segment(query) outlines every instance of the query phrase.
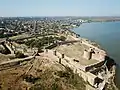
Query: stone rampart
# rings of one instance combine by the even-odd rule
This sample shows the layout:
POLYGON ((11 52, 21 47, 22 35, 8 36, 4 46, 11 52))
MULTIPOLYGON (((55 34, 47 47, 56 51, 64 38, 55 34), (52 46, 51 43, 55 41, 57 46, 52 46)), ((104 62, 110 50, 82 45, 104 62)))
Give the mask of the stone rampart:
MULTIPOLYGON (((68 57, 64 55, 64 58, 62 58, 62 54, 56 51, 52 51, 53 55, 54 53, 56 57, 61 58, 61 64, 68 67, 72 69, 74 73, 76 73, 84 79, 84 81, 88 82, 93 86, 94 86, 96 82, 96 78, 100 78, 95 75, 89 72, 86 72, 86 69, 87 67, 80 65, 80 63, 76 62, 71 58, 68 57)), ((94 63, 91 67, 89 65, 88 69, 90 67, 90 68, 96 66, 99 66, 96 64, 99 64, 101 62, 95 64, 97 65, 94 65, 94 63)), ((58 60, 59 60, 59 59, 58 58, 58 60)))
MULTIPOLYGON (((94 53, 91 54, 91 58, 91 59, 95 59, 99 61, 104 61, 106 56, 107 55, 105 51, 100 49, 99 48, 94 46, 90 44, 86 41, 82 41, 82 44, 84 44, 93 49, 94 53)), ((89 56, 87 55, 91 52, 89 50, 88 51, 84 51, 84 56, 82 57, 88 58, 90 55, 89 56)))
POLYGON ((106 61, 99 61, 99 62, 85 66, 85 71, 88 71, 93 68, 97 68, 102 66, 105 62, 106 61))
POLYGON ((4 62, 0 63, 0 70, 5 68, 8 67, 9 67, 20 64, 21 62, 28 61, 34 58, 36 56, 29 56, 29 57, 18 59, 16 59, 4 62))

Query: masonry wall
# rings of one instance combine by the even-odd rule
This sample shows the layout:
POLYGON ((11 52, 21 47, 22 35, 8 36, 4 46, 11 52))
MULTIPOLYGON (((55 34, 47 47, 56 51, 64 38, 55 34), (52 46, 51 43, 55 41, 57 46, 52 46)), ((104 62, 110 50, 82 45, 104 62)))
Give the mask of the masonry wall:
POLYGON ((99 61, 99 62, 89 65, 88 65, 85 67, 85 71, 88 71, 93 68, 97 68, 102 66, 105 62, 106 61, 99 61))
POLYGON ((106 55, 107 55, 105 51, 98 48, 90 44, 86 41, 82 41, 82 44, 84 44, 93 49, 94 49, 94 54, 93 52, 91 58, 94 59, 99 60, 97 61, 101 61, 105 60, 106 55))
POLYGON ((99 52, 92 53, 92 57, 91 55, 92 58, 90 59, 93 59, 101 61, 105 60, 106 55, 100 52, 99 52))
MULTIPOLYGON (((74 62, 73 59, 70 58, 66 56, 65 55, 63 59, 62 57, 62 53, 61 55, 59 52, 56 52, 56 56, 59 58, 62 58, 61 60, 61 64, 63 64, 63 65, 68 67, 72 69, 74 73, 80 74, 78 75, 80 76, 85 80, 83 81, 89 82, 93 87, 95 83, 95 78, 96 78, 98 77, 93 74, 89 72, 87 72, 85 71, 86 67, 81 65, 77 62, 74 62)), ((98 65, 93 65, 90 67, 90 66, 86 68, 90 68, 95 66, 100 66, 98 65)), ((54 55, 54 50, 53 53, 54 55)), ((59 59, 58 58, 58 60, 59 60, 59 59)))

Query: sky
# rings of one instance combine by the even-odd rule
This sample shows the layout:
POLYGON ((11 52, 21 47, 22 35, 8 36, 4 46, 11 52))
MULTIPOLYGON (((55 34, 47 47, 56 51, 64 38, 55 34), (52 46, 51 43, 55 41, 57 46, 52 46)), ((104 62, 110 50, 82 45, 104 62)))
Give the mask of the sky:
POLYGON ((120 0, 0 0, 0 17, 9 17, 26 16, 120 16, 120 0))

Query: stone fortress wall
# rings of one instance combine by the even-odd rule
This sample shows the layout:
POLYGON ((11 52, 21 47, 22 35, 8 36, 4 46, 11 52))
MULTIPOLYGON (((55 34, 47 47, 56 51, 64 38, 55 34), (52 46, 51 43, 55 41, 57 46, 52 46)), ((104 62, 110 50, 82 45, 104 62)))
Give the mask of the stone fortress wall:
POLYGON ((72 69, 74 73, 76 73, 80 76, 87 82, 91 85, 94 86, 95 86, 96 82, 97 78, 98 79, 102 82, 103 80, 99 77, 91 73, 86 71, 87 69, 91 69, 92 67, 97 66, 95 67, 103 65, 103 61, 101 61, 97 63, 87 66, 83 66, 79 64, 79 63, 74 61, 72 58, 67 57, 67 56, 56 51, 54 51, 50 50, 49 52, 53 53, 57 58, 58 56, 58 61, 59 63, 72 69))
POLYGON ((88 43, 90 42, 80 37, 78 37, 78 35, 76 33, 72 32, 71 31, 72 35, 71 37, 75 39, 74 40, 80 41, 81 43, 82 44, 83 44, 89 47, 89 50, 85 50, 83 56, 85 58, 89 60, 90 59, 94 59, 100 61, 106 60, 105 59, 105 58, 107 55, 106 51, 103 50, 95 46, 90 43, 88 43))
MULTIPOLYGON (((92 74, 94 73, 89 72, 92 68, 93 70, 99 67, 102 67, 103 66, 105 62, 105 58, 107 54, 106 53, 105 51, 98 48, 92 45, 87 42, 81 41, 81 44, 84 44, 88 46, 89 48, 90 46, 89 50, 85 50, 83 54, 83 57, 87 59, 88 60, 94 59, 98 60, 98 62, 93 64, 84 66, 79 63, 74 61, 73 58, 70 58, 68 57, 64 54, 59 53, 58 51, 48 50, 48 52, 50 52, 55 56, 56 56, 58 60, 57 61, 61 64, 65 66, 67 66, 73 70, 75 72, 73 73, 78 73, 79 75, 80 76, 87 82, 94 87, 99 90, 102 90, 104 88, 105 84, 105 80, 98 75, 92 74), (99 84, 98 82, 99 79, 99 84), (95 85, 98 84, 97 86, 95 85)), ((24 61, 24 59, 21 59, 20 60, 10 61, 12 62, 7 62, 3 64, 1 64, 1 66, 3 65, 7 65, 5 64, 9 65, 9 63, 12 64, 12 63, 24 61)), ((27 60, 30 58, 26 58, 25 60, 27 60)), ((79 40, 81 39, 76 39, 79 40)), ((10 51, 9 47, 8 48, 10 51)), ((33 55, 32 58, 34 57, 33 55)))
MULTIPOLYGON (((80 40, 81 44, 87 45, 89 48, 89 50, 85 50, 83 54, 83 57, 87 59, 88 60, 94 59, 99 61, 98 62, 93 64, 89 65, 86 66, 85 69, 86 72, 83 72, 82 79, 83 77, 85 81, 85 78, 87 78, 86 80, 94 87, 95 85, 95 81, 93 85, 93 83, 91 83, 93 79, 94 82, 95 80, 99 78, 102 79, 102 81, 101 81, 97 84, 97 88, 94 89, 96 90, 103 90, 104 86, 105 88, 106 83, 108 83, 110 78, 113 77, 114 77, 115 73, 111 73, 109 70, 108 72, 108 66, 107 68, 106 64, 109 59, 105 58, 108 57, 106 51, 105 51, 101 49, 97 46, 92 45, 92 43, 87 40, 84 39, 79 36, 78 38, 76 33, 72 33, 75 34, 71 36, 75 39, 73 40, 80 40), (98 78, 94 78, 94 76, 98 77, 98 78), (89 71, 90 75, 88 73, 89 71), (83 76, 84 75, 86 76, 83 76)), ((93 89, 89 89, 89 88, 86 90, 93 90, 93 89)), ((116 70, 114 69, 112 72, 114 72, 116 70)))
MULTIPOLYGON (((83 54, 83 57, 88 60, 94 59, 99 61, 98 62, 93 64, 88 65, 84 66, 79 64, 81 63, 76 62, 71 58, 68 57, 63 54, 58 53, 60 52, 54 51, 52 52, 54 55, 58 57, 58 59, 59 63, 60 63, 71 68, 74 72, 74 73, 78 73, 79 75, 80 76, 87 82, 95 88, 95 90, 103 90, 104 86, 105 88, 106 81, 109 79, 104 79, 101 75, 97 75, 90 72, 91 71, 89 70, 94 71, 98 73, 101 73, 99 72, 101 68, 99 67, 102 67, 103 68, 105 64, 105 60, 107 55, 105 51, 101 49, 99 49, 99 48, 92 45, 86 41, 86 42, 81 40, 80 38, 76 38, 75 36, 75 40, 78 40, 82 43, 80 44, 84 44, 88 46, 89 48, 89 50, 85 50, 83 54)), ((105 68, 107 68, 106 66, 105 68)))
POLYGON ((87 60, 94 59, 100 61, 101 61, 105 60, 106 54, 107 53, 103 52, 93 49, 95 48, 90 48, 89 50, 85 50, 83 56, 84 58, 89 59, 87 60))

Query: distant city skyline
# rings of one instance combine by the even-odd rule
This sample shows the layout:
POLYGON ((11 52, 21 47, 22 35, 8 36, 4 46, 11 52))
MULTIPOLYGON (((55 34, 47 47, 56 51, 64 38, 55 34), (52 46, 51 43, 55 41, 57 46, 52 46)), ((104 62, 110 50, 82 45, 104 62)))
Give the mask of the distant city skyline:
POLYGON ((120 11, 119 13, 120 7, 120 1, 118 0, 1 0, 0 3, 0 17, 19 17, 36 16, 120 16, 120 11))

